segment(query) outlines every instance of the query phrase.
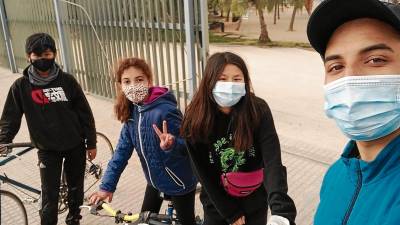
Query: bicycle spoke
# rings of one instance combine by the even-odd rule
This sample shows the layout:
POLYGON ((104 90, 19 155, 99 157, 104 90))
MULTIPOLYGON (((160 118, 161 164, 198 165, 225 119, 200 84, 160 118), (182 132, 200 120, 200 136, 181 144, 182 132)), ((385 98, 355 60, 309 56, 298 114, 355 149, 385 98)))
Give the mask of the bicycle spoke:
POLYGON ((97 133, 97 154, 96 158, 92 161, 87 160, 86 164, 85 173, 84 189, 85 195, 85 201, 94 191, 98 190, 98 186, 105 171, 108 163, 111 158, 112 158, 113 150, 112 146, 110 142, 106 136, 100 133, 97 133))

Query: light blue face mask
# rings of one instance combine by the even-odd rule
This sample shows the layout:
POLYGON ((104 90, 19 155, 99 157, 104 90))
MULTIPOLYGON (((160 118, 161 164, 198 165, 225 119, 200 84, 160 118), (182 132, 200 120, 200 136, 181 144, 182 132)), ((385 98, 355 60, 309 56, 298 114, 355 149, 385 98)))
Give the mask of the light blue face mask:
POLYGON ((364 141, 375 140, 390 134, 400 127, 400 75, 369 75, 367 76, 355 76, 345 77, 337 80, 324 86, 325 96, 325 111, 327 116, 334 119, 339 127, 346 136, 353 140, 364 141))
POLYGON ((215 86, 213 90, 213 96, 218 105, 222 107, 230 107, 238 103, 240 100, 246 93, 245 87, 245 83, 231 82, 226 82, 218 81, 215 86))

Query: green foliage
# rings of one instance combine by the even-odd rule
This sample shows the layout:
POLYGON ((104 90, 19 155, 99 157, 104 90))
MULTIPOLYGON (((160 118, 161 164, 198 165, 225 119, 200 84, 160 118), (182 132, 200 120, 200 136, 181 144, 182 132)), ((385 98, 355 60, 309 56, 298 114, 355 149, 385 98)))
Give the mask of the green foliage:
POLYGON ((247 10, 249 6, 248 1, 249 0, 232 0, 231 5, 231 12, 236 16, 242 16, 247 10))
POLYGON ((289 1, 290 5, 291 5, 297 8, 298 9, 302 9, 305 5, 305 0, 291 0, 289 1))

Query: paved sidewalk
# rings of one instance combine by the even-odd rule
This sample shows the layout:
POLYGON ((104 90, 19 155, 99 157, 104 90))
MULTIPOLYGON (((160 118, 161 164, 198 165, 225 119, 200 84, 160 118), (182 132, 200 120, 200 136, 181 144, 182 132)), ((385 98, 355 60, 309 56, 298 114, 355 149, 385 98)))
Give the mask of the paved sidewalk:
MULTIPOLYGON (((288 167, 289 193, 294 199, 298 210, 297 225, 310 225, 318 202, 318 195, 321 181, 329 163, 333 162, 338 156, 345 141, 332 122, 325 118, 322 109, 323 105, 322 86, 322 70, 319 56, 313 52, 296 49, 268 49, 240 46, 212 46, 211 52, 228 50, 236 52, 243 56, 248 64, 256 93, 268 101, 273 113, 276 127, 281 141, 283 162, 288 167)), ((113 206, 124 211, 137 212, 140 208, 146 183, 136 154, 134 154, 121 178, 113 202, 113 206)), ((113 102, 96 96, 86 95, 93 110, 96 121, 97 130, 107 135, 115 146, 118 138, 121 125, 113 116, 113 102)), ((14 162, 5 168, 1 168, 1 173, 4 169, 8 173, 22 178, 29 184, 39 187, 39 176, 36 164, 37 159, 35 153, 29 153, 26 158, 26 162, 14 162)), ((0 111, 2 111, 9 87, 20 75, 11 73, 4 69, 0 68, 0 111)), ((85 216, 81 224, 113 224, 112 219, 89 216, 85 216)), ((30 224, 39 224, 37 210, 32 206, 28 206, 30 224)), ((24 141, 29 140, 25 121, 15 141, 24 141)), ((197 213, 202 215, 201 204, 197 199, 196 206, 197 213)), ((59 218, 59 224, 63 224, 65 213, 59 218)), ((7 188, 5 184, 1 188, 7 188)))

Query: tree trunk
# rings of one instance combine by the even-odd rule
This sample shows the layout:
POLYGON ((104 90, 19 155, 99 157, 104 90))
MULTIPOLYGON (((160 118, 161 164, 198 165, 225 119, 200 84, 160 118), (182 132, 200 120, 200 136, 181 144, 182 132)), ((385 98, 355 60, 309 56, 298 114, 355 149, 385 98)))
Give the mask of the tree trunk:
POLYGON ((289 31, 294 31, 294 24, 296 13, 298 8, 295 6, 294 7, 292 15, 291 20, 289 27, 289 31))
MULTIPOLYGON (((277 12, 278 16, 277 14, 278 20, 280 20, 280 8, 281 4, 278 2, 277 8, 278 7, 277 12)), ((282 7, 282 11, 283 13, 283 9, 282 7)))
POLYGON ((279 11, 279 6, 277 2, 274 7, 274 24, 276 24, 277 18, 277 14, 279 11))
POLYGON ((267 25, 266 25, 264 17, 264 13, 263 9, 258 9, 259 19, 261 30, 261 32, 259 38, 259 42, 264 43, 271 42, 271 38, 270 40, 267 29, 267 25))
POLYGON ((304 5, 305 9, 306 8, 308 15, 311 15, 313 7, 313 0, 305 0, 304 5))
POLYGON ((239 30, 241 26, 242 20, 242 16, 240 16, 237 26, 235 30, 238 31, 239 31, 239 30))
POLYGON ((228 22, 229 22, 230 13, 231 9, 229 7, 225 21, 228 22))
POLYGON ((223 18, 223 15, 224 11, 222 7, 221 9, 221 13, 220 17, 223 18))

